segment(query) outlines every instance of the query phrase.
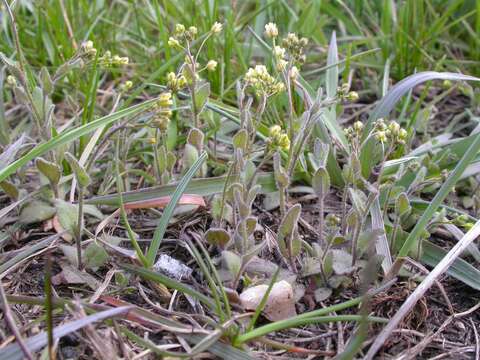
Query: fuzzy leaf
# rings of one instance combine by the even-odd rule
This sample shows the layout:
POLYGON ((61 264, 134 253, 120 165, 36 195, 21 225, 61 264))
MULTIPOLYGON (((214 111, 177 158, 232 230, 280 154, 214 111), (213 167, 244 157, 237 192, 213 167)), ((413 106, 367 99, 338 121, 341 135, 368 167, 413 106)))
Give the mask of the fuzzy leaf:
POLYGON ((76 205, 69 203, 59 199, 55 201, 56 210, 59 222, 63 229, 67 230, 71 234, 73 235, 77 227, 78 217, 78 209, 76 205))
POLYGON ((14 184, 10 182, 5 180, 5 181, 0 182, 0 188, 11 198, 15 200, 17 200, 19 195, 19 192, 17 188, 14 184))
POLYGON ((195 146, 198 151, 201 151, 203 147, 204 135, 202 131, 196 128, 192 128, 189 132, 187 139, 187 142, 192 145, 195 146))
POLYGON ((105 264, 109 258, 108 254, 104 248, 98 244, 93 242, 86 247, 84 254, 85 262, 85 266, 95 271, 97 269, 105 264))
POLYGON ((56 211, 54 207, 42 201, 32 201, 25 206, 21 211, 19 221, 24 224, 29 224, 41 222, 48 219, 52 218, 55 214, 56 211))
POLYGON ((352 255, 347 252, 343 250, 333 249, 335 250, 332 250, 333 259, 332 268, 335 274, 338 275, 343 275, 351 273, 354 269, 351 264, 352 264, 352 255))
POLYGON ((241 269, 242 261, 241 257, 231 251, 222 251, 222 258, 224 263, 226 267, 229 271, 233 278, 235 278, 241 269))
POLYGON ((248 133, 246 129, 241 129, 234 135, 232 140, 234 148, 242 149, 244 151, 246 148, 248 141, 248 133))
POLYGON ((45 93, 50 94, 53 90, 53 83, 49 73, 46 67, 42 67, 40 71, 40 76, 41 84, 45 93))
POLYGON ((278 234, 279 238, 283 239, 287 236, 292 234, 297 225, 301 212, 301 204, 296 204, 290 208, 285 215, 279 227, 278 234))
POLYGON ((318 165, 318 167, 326 167, 329 153, 330 146, 328 144, 324 143, 318 138, 315 139, 314 149, 314 153, 315 159, 318 165))
POLYGON ((198 114, 201 113, 210 95, 210 83, 206 82, 197 87, 195 90, 195 104, 197 111, 198 114))
POLYGON ((35 162, 36 166, 41 173, 53 184, 58 184, 59 181, 61 176, 61 170, 60 166, 52 162, 46 160, 40 157, 38 158, 37 158, 35 162))
POLYGON ((185 146, 184 150, 183 159, 183 170, 186 171, 190 168, 191 168, 194 163, 198 160, 199 156, 199 155, 198 151, 196 147, 188 143, 185 146))
POLYGON ((330 178, 328 172, 325 167, 319 167, 313 176, 312 181, 312 186, 316 194, 319 198, 320 199, 324 199, 330 188, 330 178))
POLYGON ((68 152, 65 153, 65 158, 69 164, 73 171, 78 182, 79 186, 84 187, 82 188, 88 187, 91 181, 89 176, 82 165, 81 165, 73 155, 68 152))
POLYGON ((395 205, 395 212, 396 212, 398 216, 404 216, 408 215, 411 211, 411 208, 409 200, 407 195, 403 192, 396 198, 395 205))
POLYGON ((210 228, 205 234, 205 238, 208 243, 214 245, 216 245, 224 249, 231 239, 230 234, 226 231, 224 229, 218 228, 210 228))
POLYGON ((367 197, 365 195, 361 190, 353 188, 349 188, 349 193, 354 207, 356 211, 360 214, 365 214, 366 210, 367 197))

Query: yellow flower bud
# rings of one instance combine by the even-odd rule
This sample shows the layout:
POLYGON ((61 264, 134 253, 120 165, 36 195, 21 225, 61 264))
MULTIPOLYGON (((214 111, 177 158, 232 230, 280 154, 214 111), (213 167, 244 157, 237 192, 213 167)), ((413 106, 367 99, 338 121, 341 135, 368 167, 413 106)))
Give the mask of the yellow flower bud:
POLYGON ((86 41, 86 42, 82 44, 83 48, 87 51, 89 51, 93 49, 93 41, 90 40, 86 41))
POLYGON ((278 143, 280 147, 284 150, 289 150, 290 146, 290 140, 287 134, 284 133, 279 136, 279 138, 278 143))
POLYGON ((167 82, 172 82, 176 80, 176 74, 173 72, 169 72, 167 75, 167 82))
POLYGON ((358 132, 362 131, 363 127, 363 123, 359 121, 356 121, 353 125, 353 129, 358 132))
POLYGON ((354 102, 358 100, 359 98, 359 96, 357 92, 353 91, 349 92, 347 96, 347 100, 354 102))
POLYGON ((274 93, 280 93, 286 90, 285 86, 283 82, 277 82, 279 83, 275 84, 274 89, 274 93))
POLYGON ((171 92, 165 92, 160 94, 158 99, 157 103, 159 107, 168 107, 172 105, 173 104, 171 92))
POLYGON ((388 127, 392 134, 394 135, 398 135, 400 130, 400 126, 396 121, 392 121, 389 125, 388 127))
POLYGON ((273 138, 279 135, 280 135, 281 131, 281 127, 278 125, 274 125, 269 128, 269 137, 273 138))
POLYGON ((217 61, 213 60, 209 60, 206 66, 206 68, 208 71, 212 71, 212 72, 216 70, 217 64, 218 64, 217 61))
POLYGON ((278 46, 275 46, 273 50, 273 52, 274 56, 278 59, 282 59, 284 58, 286 53, 286 49, 282 47, 278 46))
POLYGON ((7 76, 7 80, 6 78, 7 84, 9 84, 11 86, 16 86, 17 84, 16 78, 14 76, 11 75, 7 76))
POLYGON ((178 35, 183 35, 185 31, 185 26, 182 24, 176 24, 175 29, 175 33, 178 35))
POLYGON ((387 141, 387 137, 385 131, 377 131, 375 135, 376 139, 381 142, 383 143, 387 141))
POLYGON ((178 78, 178 87, 181 88, 185 87, 187 83, 187 79, 183 75, 178 78))
POLYGON ((180 44, 178 40, 173 37, 169 37, 168 42, 168 46, 175 48, 181 47, 180 46, 180 44))

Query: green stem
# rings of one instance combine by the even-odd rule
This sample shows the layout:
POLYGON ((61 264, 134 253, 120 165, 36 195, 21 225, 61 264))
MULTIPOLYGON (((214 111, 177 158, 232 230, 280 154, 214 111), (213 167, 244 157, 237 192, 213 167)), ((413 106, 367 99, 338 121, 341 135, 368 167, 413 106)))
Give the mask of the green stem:
POLYGON ((161 172, 158 155, 158 149, 157 144, 159 140, 159 129, 155 129, 155 144, 152 144, 153 152, 154 154, 155 170, 158 184, 162 184, 161 176, 161 172))
MULTIPOLYGON (((362 321, 362 315, 338 315, 336 316, 318 316, 305 318, 297 315, 297 317, 279 321, 262 326, 237 337, 234 342, 234 346, 238 346, 244 343, 259 337, 264 336, 270 333, 309 324, 328 323, 332 322, 355 321, 362 321)), ((384 318, 371 316, 366 319, 369 321, 382 323, 386 323, 389 321, 384 318)))
POLYGON ((285 215, 286 211, 286 203, 285 188, 281 187, 283 188, 279 188, 279 197, 280 207, 281 217, 282 219, 285 215))
POLYGON ((82 270, 82 266, 81 245, 81 239, 83 231, 83 204, 84 200, 83 198, 84 194, 84 190, 82 186, 79 186, 78 191, 78 217, 77 222, 76 243, 77 252, 78 268, 80 270, 82 270))

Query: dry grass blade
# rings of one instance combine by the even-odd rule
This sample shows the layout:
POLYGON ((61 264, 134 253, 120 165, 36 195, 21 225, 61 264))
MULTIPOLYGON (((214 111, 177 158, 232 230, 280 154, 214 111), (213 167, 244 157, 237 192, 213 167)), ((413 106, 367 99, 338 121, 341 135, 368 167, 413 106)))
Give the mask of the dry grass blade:
POLYGON ((60 238, 63 233, 61 233, 50 236, 34 245, 25 248, 18 254, 9 260, 4 263, 0 265, 0 280, 9 272, 17 266, 19 266, 23 261, 31 256, 37 252, 42 252, 48 247, 52 246, 55 241, 60 238))
MULTIPOLYGON (((123 314, 132 309, 132 306, 125 306, 100 312, 56 327, 53 332, 54 338, 57 339, 82 328, 95 322, 123 314)), ((39 350, 48 344, 47 332, 42 332, 30 338, 26 339, 25 344, 29 351, 34 352, 39 350)), ((4 348, 0 354, 0 360, 22 360, 23 357, 19 344, 15 343, 4 348)))
POLYGON ((18 329, 12 316, 7 299, 3 286, 0 281, 0 299, 5 320, 8 326, 17 339, 18 345, 26 358, 29 360, 33 360, 33 356, 28 348, 25 344, 25 342, 18 329))
POLYGON ((378 254, 383 256, 382 264, 382 268, 385 274, 388 272, 393 264, 387 237, 385 233, 385 227, 382 213, 378 197, 377 197, 373 203, 370 211, 372 219, 372 230, 380 229, 381 233, 376 240, 376 250, 378 254))
POLYGON ((410 312, 413 307, 429 288, 435 284, 435 280, 449 268, 456 258, 460 256, 463 252, 480 234, 480 221, 478 221, 452 249, 447 254, 443 259, 418 286, 412 294, 407 299, 400 308, 396 314, 378 336, 370 348, 365 358, 367 360, 373 359, 375 355, 405 316, 410 312))

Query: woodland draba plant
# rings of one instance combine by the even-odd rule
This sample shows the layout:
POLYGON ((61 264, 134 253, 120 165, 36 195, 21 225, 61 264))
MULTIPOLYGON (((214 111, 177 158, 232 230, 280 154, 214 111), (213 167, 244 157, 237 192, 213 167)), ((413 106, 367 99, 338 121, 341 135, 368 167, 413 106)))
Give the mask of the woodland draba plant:
MULTIPOLYGON (((10 73, 7 82, 11 88, 17 102, 26 107, 36 127, 38 135, 44 143, 54 142, 61 136, 55 115, 55 106, 51 100, 62 80, 77 69, 87 70, 94 73, 100 68, 109 68, 128 64, 129 58, 113 55, 108 50, 100 57, 92 41, 85 41, 78 49, 71 58, 55 69, 52 76, 47 68, 43 67, 35 74, 23 56, 19 42, 16 43, 19 61, 15 62, 0 53, 0 60, 10 73)), ((77 210, 77 217, 66 215, 58 217, 61 226, 75 237, 78 269, 82 268, 82 241, 84 217, 84 209, 83 202, 86 190, 90 183, 90 178, 87 173, 84 159, 80 161, 72 153, 65 152, 66 148, 52 148, 44 153, 47 159, 39 157, 35 158, 35 163, 42 180, 47 179, 52 191, 46 194, 39 200, 28 201, 22 208, 21 213, 39 215, 33 217, 34 221, 47 220, 49 216, 57 212, 62 215, 71 211, 77 210), (78 189, 77 204, 70 207, 66 206, 62 199, 65 194, 65 185, 61 178, 65 171, 73 173, 78 189), (65 168, 62 160, 66 160, 69 166, 65 168)), ((15 188, 20 185, 5 179, 0 182, 1 189, 10 189, 9 193, 13 195, 19 191, 15 188)), ((78 148, 80 157, 85 149, 85 145, 81 137, 78 148)), ((120 85, 120 94, 131 87, 131 82, 120 85)), ((32 220, 24 215, 24 222, 28 223, 32 220)), ((81 122, 87 121, 84 116, 81 122)))
MULTIPOLYGON (((218 227, 209 229, 205 235, 206 240, 211 244, 220 247, 225 265, 232 275, 232 288, 237 289, 242 273, 250 260, 262 250, 263 242, 255 245, 253 235, 258 221, 252 212, 252 206, 259 191, 259 186, 255 185, 258 174, 266 163, 273 159, 274 178, 278 192, 279 207, 282 219, 277 232, 277 240, 280 251, 293 271, 298 272, 298 259, 304 244, 312 255, 325 260, 334 240, 340 235, 334 231, 326 242, 324 238, 323 211, 321 211, 320 234, 316 248, 320 253, 314 251, 310 245, 302 240, 298 225, 301 214, 300 204, 289 206, 289 190, 299 160, 304 159, 304 153, 310 146, 310 139, 314 127, 327 109, 344 101, 355 101, 359 95, 350 91, 348 86, 343 86, 338 89, 338 95, 333 97, 323 96, 321 89, 316 95, 315 100, 311 98, 308 91, 299 81, 299 69, 305 60, 304 50, 309 41, 292 33, 282 40, 283 47, 275 45, 278 32, 275 24, 271 23, 265 26, 265 35, 273 40, 272 53, 276 73, 270 73, 265 65, 256 65, 248 70, 244 77, 244 81, 237 86, 238 105, 240 116, 240 128, 233 137, 234 153, 228 176, 232 179, 232 184, 225 187, 223 195, 214 202, 214 212, 217 223, 221 225, 224 214, 229 213, 232 231, 218 227), (257 132, 264 120, 263 116, 271 98, 286 93, 288 108, 288 115, 285 123, 286 131, 278 124, 272 125, 269 129, 263 145, 258 144, 257 132), (294 106, 294 88, 303 94, 303 112, 299 117, 294 106), (261 154, 260 161, 255 163, 255 154, 261 154)), ((320 209, 330 188, 329 176, 326 168, 329 146, 316 139, 314 155, 317 170, 314 180, 314 187, 319 197, 320 209)), ((329 227, 335 217, 328 215, 329 227)), ((323 278, 326 282, 328 277, 324 273, 323 278)), ((330 256, 328 261, 333 262, 330 256)))

